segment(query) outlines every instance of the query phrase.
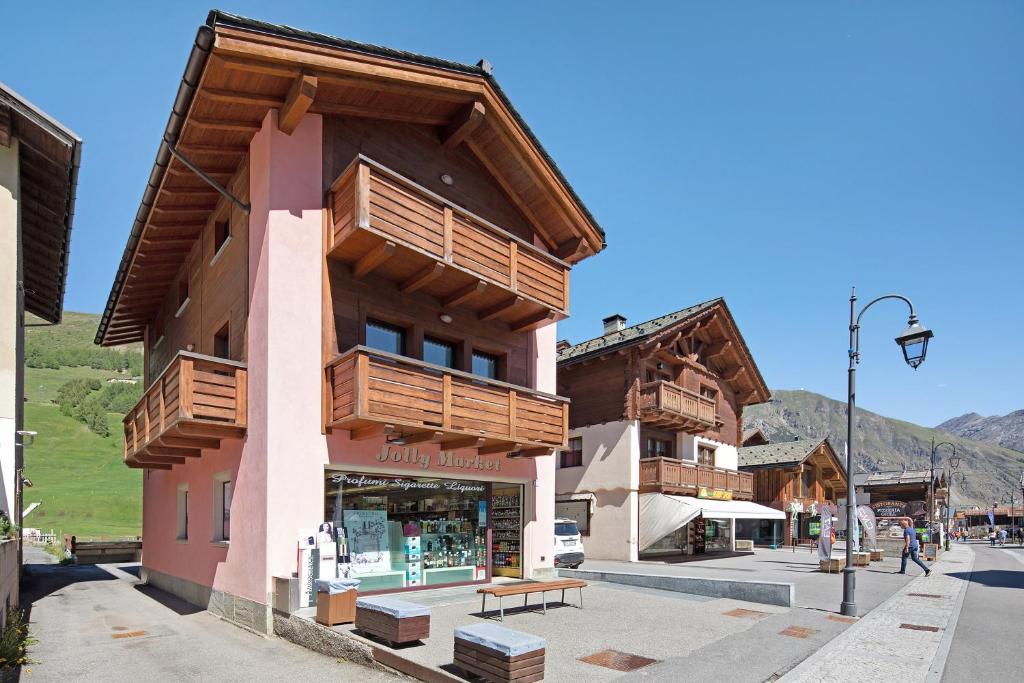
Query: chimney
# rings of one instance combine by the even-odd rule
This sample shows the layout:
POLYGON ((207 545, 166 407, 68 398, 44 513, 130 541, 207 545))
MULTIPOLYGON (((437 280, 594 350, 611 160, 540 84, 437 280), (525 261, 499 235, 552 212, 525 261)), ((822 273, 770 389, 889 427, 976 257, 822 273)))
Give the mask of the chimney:
POLYGON ((572 346, 572 345, 568 339, 564 339, 556 341, 556 352, 559 353, 572 346))
POLYGON ((620 331, 625 328, 626 318, 618 314, 613 314, 613 315, 603 319, 604 333, 605 335, 620 331))

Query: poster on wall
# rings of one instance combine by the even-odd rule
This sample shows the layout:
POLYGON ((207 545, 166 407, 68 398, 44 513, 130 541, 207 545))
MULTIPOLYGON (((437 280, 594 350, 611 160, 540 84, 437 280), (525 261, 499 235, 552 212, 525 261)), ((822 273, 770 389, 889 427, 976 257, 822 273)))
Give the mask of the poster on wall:
POLYGON ((353 576, 390 570, 389 539, 387 529, 387 513, 383 510, 345 510, 343 514, 353 576))
POLYGON ((695 554, 703 554, 706 550, 706 524, 702 515, 699 515, 694 522, 695 537, 694 540, 694 550, 695 554))

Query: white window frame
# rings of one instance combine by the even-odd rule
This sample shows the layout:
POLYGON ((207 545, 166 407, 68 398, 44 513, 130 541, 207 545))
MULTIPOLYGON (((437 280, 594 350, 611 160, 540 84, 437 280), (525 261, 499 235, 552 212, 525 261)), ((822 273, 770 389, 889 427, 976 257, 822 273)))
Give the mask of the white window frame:
POLYGON ((224 499, 223 501, 224 484, 229 482, 232 486, 232 499, 234 494, 234 481, 231 471, 223 471, 213 475, 213 535, 212 542, 216 544, 222 544, 226 545, 230 543, 230 530, 228 538, 224 538, 223 532, 224 514, 224 499))
POLYGON ((188 543, 188 516, 189 486, 186 482, 178 485, 176 493, 176 540, 181 543, 188 543))

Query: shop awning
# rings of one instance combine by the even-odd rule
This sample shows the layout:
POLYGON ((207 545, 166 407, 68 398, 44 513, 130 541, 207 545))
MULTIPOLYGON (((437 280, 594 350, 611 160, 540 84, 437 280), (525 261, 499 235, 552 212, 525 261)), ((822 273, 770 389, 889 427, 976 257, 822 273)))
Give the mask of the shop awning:
POLYGON ((702 513, 704 517, 716 519, 785 519, 785 512, 746 501, 726 501, 679 496, 656 493, 640 494, 639 550, 644 550, 662 538, 685 525, 702 513))

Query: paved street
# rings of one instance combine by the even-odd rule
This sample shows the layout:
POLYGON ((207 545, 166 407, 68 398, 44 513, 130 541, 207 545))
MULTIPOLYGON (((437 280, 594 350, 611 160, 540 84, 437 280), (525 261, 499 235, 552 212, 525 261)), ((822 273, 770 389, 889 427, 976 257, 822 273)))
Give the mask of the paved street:
POLYGON ((25 584, 22 603, 31 605, 31 629, 40 642, 29 653, 36 662, 21 679, 34 682, 63 681, 137 682, 141 680, 158 681, 264 681, 297 680, 378 682, 400 680, 392 676, 320 655, 280 639, 264 638, 234 626, 156 589, 140 586, 135 576, 114 565, 61 567, 39 548, 25 545, 25 560, 31 577, 25 584))
POLYGON ((1024 609, 1024 550, 1016 545, 993 549, 983 542, 970 543, 977 557, 972 572, 957 572, 952 575, 970 581, 950 650, 943 681, 949 683, 959 683, 963 681, 1020 680, 1022 664, 1020 656, 1024 630, 1021 625, 1021 616, 1024 609))

